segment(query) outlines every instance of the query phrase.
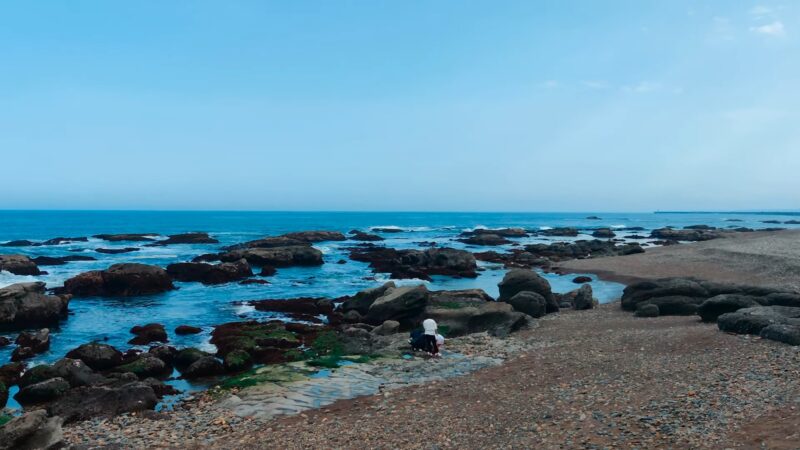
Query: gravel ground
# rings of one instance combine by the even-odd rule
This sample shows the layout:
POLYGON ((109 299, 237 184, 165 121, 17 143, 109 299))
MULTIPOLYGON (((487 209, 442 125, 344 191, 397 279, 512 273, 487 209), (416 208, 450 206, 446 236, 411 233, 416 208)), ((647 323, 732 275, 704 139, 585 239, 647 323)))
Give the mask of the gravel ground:
POLYGON ((787 231, 732 233, 726 237, 703 242, 646 249, 645 253, 625 256, 566 261, 558 265, 560 269, 567 272, 584 273, 597 273, 601 278, 626 283, 641 280, 667 277, 690 276, 712 281, 779 287, 800 291, 800 234, 800 230, 785 230, 787 231))
POLYGON ((68 426, 65 430, 67 441, 80 446, 216 448, 418 448, 422 449, 477 448, 759 448, 764 441, 772 448, 799 448, 797 409, 800 405, 800 352, 798 348, 759 339, 725 334, 693 317, 634 318, 614 303, 593 310, 552 315, 540 320, 537 328, 517 334, 515 340, 525 342, 527 348, 509 356, 505 363, 463 376, 339 402, 294 416, 262 421, 228 415, 214 407, 213 398, 198 397, 172 413, 120 417, 107 421, 92 421, 68 426))

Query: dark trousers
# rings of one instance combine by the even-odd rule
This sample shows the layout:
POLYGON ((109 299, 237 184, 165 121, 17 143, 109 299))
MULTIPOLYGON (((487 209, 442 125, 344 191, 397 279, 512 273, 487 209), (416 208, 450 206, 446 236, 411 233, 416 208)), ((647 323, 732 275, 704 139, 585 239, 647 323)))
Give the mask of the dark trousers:
POLYGON ((438 346, 436 342, 436 337, 432 335, 423 335, 424 342, 424 346, 423 350, 430 353, 434 354, 438 354, 438 346))

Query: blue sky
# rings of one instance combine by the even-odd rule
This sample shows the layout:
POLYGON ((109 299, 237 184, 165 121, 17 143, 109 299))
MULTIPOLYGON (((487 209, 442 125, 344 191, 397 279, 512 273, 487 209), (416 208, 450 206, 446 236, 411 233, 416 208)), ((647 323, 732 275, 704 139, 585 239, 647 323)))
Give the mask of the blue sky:
POLYGON ((0 208, 550 211, 646 211, 658 209, 800 209, 800 4, 794 2, 696 1, 325 1, 123 1, 11 1, 0 3, 0 157, 3 185, 0 208))

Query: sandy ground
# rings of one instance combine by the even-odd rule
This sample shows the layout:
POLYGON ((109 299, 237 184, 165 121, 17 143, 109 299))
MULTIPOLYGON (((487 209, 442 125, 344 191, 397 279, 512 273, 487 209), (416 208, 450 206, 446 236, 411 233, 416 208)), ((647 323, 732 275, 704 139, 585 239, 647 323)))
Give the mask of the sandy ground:
POLYGON ((646 279, 681 276, 694 276, 705 280, 786 288, 800 291, 800 229, 774 232, 733 233, 727 237, 704 242, 646 249, 646 253, 625 256, 566 261, 557 266, 565 272, 595 273, 602 278, 625 283, 646 279))

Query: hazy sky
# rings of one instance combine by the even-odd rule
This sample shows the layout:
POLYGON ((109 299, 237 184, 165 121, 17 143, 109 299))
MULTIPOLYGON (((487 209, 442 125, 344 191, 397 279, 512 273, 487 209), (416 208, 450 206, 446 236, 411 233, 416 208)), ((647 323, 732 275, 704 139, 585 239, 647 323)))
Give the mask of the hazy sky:
POLYGON ((406 1, 34 1, 0 2, 0 208, 29 208, 546 211, 647 211, 657 209, 800 209, 800 4, 735 1, 406 1))

